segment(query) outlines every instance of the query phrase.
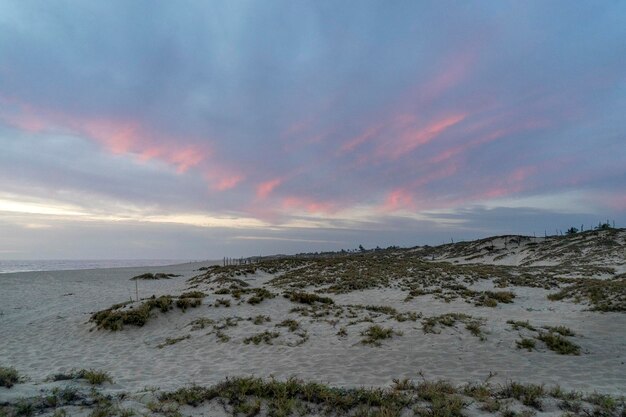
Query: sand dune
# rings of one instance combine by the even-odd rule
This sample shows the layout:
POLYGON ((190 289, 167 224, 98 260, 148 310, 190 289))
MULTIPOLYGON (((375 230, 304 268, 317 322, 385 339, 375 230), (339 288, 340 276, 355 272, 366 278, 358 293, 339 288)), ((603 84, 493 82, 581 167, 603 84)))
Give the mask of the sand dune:
MULTIPOLYGON (((334 305, 300 304, 282 296, 295 291, 290 282, 271 281, 291 270, 318 268, 317 273, 329 282, 341 283, 342 271, 334 281, 325 264, 308 261, 273 271, 258 265, 210 269, 201 279, 191 282, 187 280, 202 273, 198 263, 156 268, 129 268, 102 270, 39 272, 0 275, 0 366, 13 366, 28 380, 9 389, 0 387, 0 402, 35 395, 60 383, 45 381, 49 376, 79 368, 105 369, 115 382, 103 388, 104 392, 138 395, 148 386, 171 391, 190 384, 213 385, 229 377, 248 376, 285 378, 293 377, 345 387, 389 386, 394 378, 445 380, 455 384, 482 381, 491 374, 494 385, 512 381, 559 386, 566 390, 622 395, 626 390, 626 317, 622 311, 592 312, 588 303, 567 299, 551 302, 546 296, 559 290, 512 284, 503 287, 490 270, 479 279, 464 280, 466 274, 474 273, 471 265, 439 274, 446 279, 425 287, 425 294, 407 298, 407 283, 391 277, 387 286, 376 285, 359 290, 326 292, 330 284, 321 285, 311 280, 311 285, 297 290, 332 298, 334 305), (120 332, 96 328, 90 314, 135 297, 135 282, 129 279, 146 271, 181 274, 171 279, 137 281, 140 297, 180 294, 191 289, 207 293, 200 306, 182 311, 176 308, 166 313, 154 311, 148 323, 141 327, 126 325, 120 332), (580 347, 580 355, 563 355, 549 349, 544 343, 536 339, 545 326, 565 326, 576 334, 565 338, 580 347), (472 334, 460 321, 451 326, 436 325, 433 333, 424 333, 424 319, 450 313, 462 313, 482 321, 482 338, 472 334), (362 343, 362 333, 375 324, 398 332, 377 346, 362 343), (514 293, 513 302, 478 306, 486 291, 514 293), (277 295, 255 304, 248 303, 256 288, 264 288, 277 295), (266 332, 279 334, 267 343, 245 342, 247 338, 266 332), (535 339, 536 347, 531 351, 518 348, 516 342, 523 338, 535 339), (392 307, 403 319, 365 307, 369 306, 392 307), (514 329, 510 321, 527 321, 538 330, 514 329), (298 322, 298 329, 293 331, 278 325, 288 318, 298 322), (436 288, 452 291, 457 297, 445 300, 436 288), (219 300, 229 300, 230 307, 216 306, 219 300), (256 316, 268 316, 270 321, 252 321, 256 316), (204 318, 204 328, 190 324, 204 318), (237 300, 236 288, 245 290, 237 300), (347 335, 337 335, 344 328, 347 335)), ((431 261, 430 254, 422 259, 419 251, 403 251, 399 254, 354 254, 356 264, 365 265, 357 257, 377 256, 393 260, 389 268, 402 268, 407 259, 417 258, 426 265, 453 265, 431 261)), ((348 261, 334 260, 331 268, 353 268, 348 261)), ((416 273, 416 263, 406 264, 408 277, 416 273)), ((358 270, 363 281, 368 279, 367 267, 358 270)), ((520 275, 529 271, 514 268, 506 273, 520 275)), ((567 276, 570 272, 565 269, 553 276, 567 276)), ((122 310, 138 306, 136 301, 122 310)))

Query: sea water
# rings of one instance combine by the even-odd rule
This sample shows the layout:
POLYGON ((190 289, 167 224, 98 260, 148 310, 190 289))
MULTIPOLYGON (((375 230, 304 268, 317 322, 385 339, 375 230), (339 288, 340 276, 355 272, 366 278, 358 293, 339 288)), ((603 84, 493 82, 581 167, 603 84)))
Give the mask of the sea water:
POLYGON ((0 260, 0 273, 39 271, 73 270, 88 269, 153 266, 163 266, 191 262, 191 260, 161 259, 157 260, 135 259, 121 260, 116 260, 0 260))

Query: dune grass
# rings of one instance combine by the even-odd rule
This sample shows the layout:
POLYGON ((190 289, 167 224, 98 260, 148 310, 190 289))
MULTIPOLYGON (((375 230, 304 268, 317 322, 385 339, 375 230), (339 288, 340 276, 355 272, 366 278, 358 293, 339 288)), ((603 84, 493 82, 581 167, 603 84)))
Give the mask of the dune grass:
POLYGON ((113 383, 113 379, 108 372, 94 369, 74 369, 67 373, 56 374, 50 377, 50 380, 55 381, 75 380, 82 379, 86 380, 89 384, 94 385, 101 385, 107 382, 109 383, 113 383))
POLYGON ((576 302, 582 302, 584 299, 590 306, 592 311, 609 312, 626 312, 626 276, 623 274, 610 279, 598 279, 590 278, 577 280, 575 283, 547 296, 550 301, 558 301, 568 299, 572 299, 576 302))
POLYGON ((166 338, 166 340, 162 343, 158 345, 157 344, 157 348, 161 349, 167 346, 170 346, 180 342, 184 340, 190 339, 192 337, 189 335, 185 335, 187 336, 182 336, 174 338, 166 338))
POLYGON ((252 336, 248 337, 243 340, 244 343, 247 344, 253 343, 255 345, 264 344, 273 345, 273 340, 279 337, 280 333, 276 332, 264 331, 264 332, 256 334, 252 336))
POLYGON ((0 387, 4 387, 9 388, 20 382, 20 377, 18 372, 15 368, 11 367, 0 367, 0 387))
POLYGON ((535 327, 531 325, 528 321, 520 321, 508 320, 507 323, 511 325, 514 330, 520 330, 518 329, 524 328, 531 331, 535 331, 536 329, 535 327))
POLYGON ((484 319, 475 318, 469 315, 462 313, 448 313, 443 315, 428 317, 422 320, 422 328, 424 333, 440 333, 436 329, 438 326, 451 327, 455 326, 457 322, 465 324, 465 328, 473 335, 483 340, 486 338, 482 330, 482 327, 484 323, 484 319))
POLYGON ((580 355, 580 347, 562 336, 560 334, 556 334, 552 332, 548 332, 546 333, 540 332, 536 339, 543 341, 546 344, 547 348, 560 354, 565 355, 580 355))
POLYGON ((183 311, 191 307, 198 307, 201 303, 201 299, 200 292, 195 292, 190 296, 175 298, 169 295, 160 296, 160 297, 153 296, 140 304, 126 309, 121 309, 130 303, 129 302, 116 304, 107 309, 96 312, 91 315, 90 322, 95 322, 97 329, 104 329, 114 331, 122 330, 125 325, 132 325, 140 327, 146 324, 151 317, 152 310, 156 310, 165 313, 173 309, 175 306, 183 311))
POLYGON ((311 305, 316 303, 327 304, 334 304, 334 302, 331 298, 310 293, 300 292, 293 292, 285 294, 286 299, 287 298, 292 302, 311 305))
POLYGON ((288 328, 290 332, 294 332, 300 328, 300 324, 298 321, 291 319, 287 319, 283 321, 277 324, 276 323, 276 327, 284 327, 288 328))
MULTIPOLYGON (((492 386, 488 382, 457 387, 445 381, 424 381, 417 383, 407 379, 396 379, 390 388, 338 388, 314 382, 306 382, 293 378, 282 381, 272 379, 266 380, 250 377, 228 379, 221 383, 210 387, 190 386, 162 394, 158 400, 164 405, 187 405, 196 407, 208 402, 221 403, 227 413, 237 416, 264 411, 263 415, 274 416, 304 415, 309 416, 316 415, 386 417, 412 416, 425 417, 461 417, 465 415, 476 415, 474 411, 469 412, 468 407, 475 402, 478 409, 492 413, 501 411, 503 416, 512 415, 509 408, 511 401, 519 401, 523 407, 516 415, 531 415, 544 407, 543 400, 547 398, 565 399, 574 398, 575 394, 556 390, 548 390, 541 385, 511 382, 498 386, 492 386)), ((623 401, 610 396, 597 395, 585 398, 587 415, 606 417, 619 417, 624 409, 623 401), (589 410, 589 404, 595 405, 594 410, 589 410)))
POLYGON ((131 278, 131 280, 153 280, 166 279, 170 279, 174 277, 180 277, 181 275, 169 273, 170 274, 162 273, 145 273, 131 278))
POLYGON ((525 350, 531 351, 535 348, 536 344, 535 340, 530 338, 523 338, 515 342, 518 349, 527 349, 525 350))
POLYGON ((382 345, 381 341, 383 340, 392 338, 395 335, 401 336, 402 333, 391 328, 385 328, 378 325, 372 325, 360 334, 365 337, 361 341, 362 344, 372 345, 377 347, 382 345))

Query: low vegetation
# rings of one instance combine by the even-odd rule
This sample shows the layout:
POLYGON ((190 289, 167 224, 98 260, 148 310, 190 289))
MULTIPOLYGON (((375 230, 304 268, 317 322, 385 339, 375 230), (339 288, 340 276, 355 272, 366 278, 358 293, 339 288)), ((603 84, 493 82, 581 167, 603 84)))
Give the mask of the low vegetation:
POLYGON ((453 327, 458 322, 465 324, 465 328, 471 332, 471 334, 484 340, 485 336, 482 330, 482 326, 484 325, 484 319, 475 318, 469 315, 462 313, 448 313, 443 315, 428 317, 422 320, 422 328, 425 333, 440 333, 435 329, 438 327, 453 327))
POLYGON ((547 393, 543 386, 544 385, 528 384, 522 384, 514 382, 510 382, 501 388, 498 393, 501 396, 505 398, 513 398, 521 401, 525 405, 540 410, 542 409, 542 404, 541 400, 547 393))
POLYGON ((316 294, 301 292, 293 292, 285 294, 286 298, 293 302, 311 305, 316 303, 327 304, 334 304, 334 301, 328 297, 320 296, 316 294))
POLYGON ((278 327, 284 327, 288 328, 290 332, 294 332, 300 328, 300 324, 298 321, 291 319, 287 319, 275 325, 278 327))
POLYGON ((154 296, 139 304, 126 309, 126 305, 133 304, 130 302, 116 304, 107 309, 96 312, 91 315, 90 322, 95 322, 97 329, 105 329, 113 331, 122 330, 125 325, 132 325, 141 327, 146 324, 152 315, 152 311, 155 310, 165 313, 176 307, 184 311, 188 308, 196 307, 201 304, 201 298, 205 295, 197 291, 193 293, 184 293, 188 296, 176 298, 168 295, 158 297, 154 296))
POLYGON ((529 352, 535 349, 537 340, 543 342, 549 350, 565 355, 580 355, 580 347, 565 337, 575 336, 575 332, 569 328, 561 325, 557 326, 545 326, 542 328, 548 332, 541 331, 527 321, 516 321, 510 320, 506 322, 511 325, 516 330, 525 329, 535 333, 530 337, 524 337, 516 341, 516 346, 520 349, 527 349, 529 352))
POLYGON ((131 278, 131 280, 151 280, 168 279, 181 276, 181 275, 169 273, 170 274, 162 273, 145 273, 131 278))
POLYGON ((231 302, 229 299, 223 298, 219 298, 214 302, 214 306, 217 307, 223 306, 224 307, 229 307, 231 306, 231 302))
POLYGON ((182 296, 176 300, 176 306, 184 312, 185 311, 189 308, 193 308, 197 307, 202 304, 202 299, 198 297, 185 297, 183 298, 182 296))
POLYGON ((395 335, 401 336, 403 334, 391 328, 385 328, 378 325, 372 325, 360 334, 365 337, 361 341, 362 344, 366 344, 376 346, 381 346, 381 341, 383 340, 392 338, 395 335))
POLYGON ((249 298, 247 302, 250 304, 255 305, 259 304, 265 300, 266 299, 271 299, 277 296, 273 293, 264 288, 255 288, 250 290, 253 292, 253 296, 249 298))
POLYGON ((19 374, 15 368, 11 367, 0 367, 0 387, 10 388, 14 385, 20 382, 20 378, 19 374))
POLYGON ((185 335, 187 336, 182 336, 174 338, 166 338, 166 340, 162 343, 156 346, 160 349, 161 349, 167 346, 173 345, 180 342, 184 340, 190 339, 191 335, 185 335))
POLYGON ((528 321, 520 321, 508 320, 506 324, 510 324, 514 330, 519 330, 522 328, 524 328, 531 331, 535 331, 536 329, 535 327, 531 325, 528 321))
POLYGON ((247 337, 242 341, 246 344, 254 343, 252 344, 258 345, 262 343, 266 344, 271 345, 273 344, 273 340, 279 337, 281 333, 275 332, 265 331, 249 337, 247 337))
MULTIPOLYGON (((298 415, 302 416, 323 415, 346 416, 395 417, 410 415, 425 417, 461 417, 475 413, 469 413, 468 406, 476 402, 478 409, 492 413, 502 411, 502 416, 514 415, 508 407, 512 401, 519 401, 521 409, 515 415, 533 416, 536 410, 543 410, 543 399, 552 398, 564 401, 568 399, 579 398, 578 394, 564 392, 558 389, 548 390, 539 385, 510 382, 502 386, 495 387, 487 383, 466 385, 462 387, 456 387, 444 381, 424 381, 417 383, 407 379, 395 380, 391 388, 337 388, 313 382, 305 382, 293 378, 283 381, 245 377, 229 379, 212 387, 191 386, 162 394, 159 399, 164 408, 185 405, 196 407, 206 403, 221 404, 226 412, 235 416, 248 415, 253 416, 265 409, 264 415, 273 416, 298 415)), ((579 416, 618 417, 624 412, 624 401, 608 396, 595 395, 582 399, 579 416)))
POLYGON ((570 299, 578 303, 585 302, 590 306, 590 310, 604 312, 626 312, 626 273, 621 275, 607 279, 597 279, 589 278, 576 280, 573 284, 562 289, 558 292, 548 295, 548 300, 555 301, 570 299))
POLYGON ((551 332, 544 333, 540 332, 536 339, 543 341, 546 344, 547 348, 560 354, 565 355, 580 355, 580 347, 559 334, 551 332))
POLYGON ((532 351, 535 347, 536 343, 534 339, 528 338, 523 338, 517 341, 516 340, 516 344, 519 349, 525 349, 529 351, 532 351))
MULTIPOLYGON (((125 400, 134 400, 127 393, 103 394, 96 385, 89 388, 78 386, 57 387, 43 391, 37 396, 4 401, 0 404, 0 416, 9 417, 44 415, 59 417, 74 415, 78 409, 82 415, 93 417, 129 417, 135 415, 160 415, 168 417, 197 414, 181 408, 207 406, 222 415, 216 408, 222 408, 225 414, 235 417, 250 416, 282 416, 389 417, 411 416, 428 417, 460 417, 478 415, 480 411, 505 417, 533 416, 537 411, 553 413, 554 403, 569 417, 620 417, 626 414, 624 399, 599 393, 587 395, 564 391, 558 387, 549 388, 535 384, 523 384, 512 381, 502 385, 492 385, 487 381, 456 386, 444 381, 395 379, 389 388, 349 388, 335 387, 315 382, 306 382, 293 378, 284 380, 238 377, 208 387, 192 385, 169 392, 150 391, 153 400, 146 402, 134 402, 134 409, 122 407, 125 400)), ((208 410, 204 408, 199 410, 204 415, 208 410)))
POLYGON ((484 291, 475 296, 476 301, 475 302, 476 306, 496 307, 498 303, 512 303, 514 298, 515 298, 515 294, 510 291, 484 291))
POLYGON ((542 327, 550 332, 557 333, 563 336, 575 336, 575 334, 572 330, 567 327, 560 325, 562 326, 547 326, 542 327))
POLYGON ((86 380, 89 384, 94 385, 101 385, 107 382, 109 383, 113 383, 113 379, 108 372, 94 369, 74 369, 67 373, 62 373, 53 375, 50 379, 53 381, 78 380, 81 379, 86 380))
POLYGON ((271 318, 268 316, 262 315, 258 315, 253 318, 248 318, 256 325, 260 325, 269 322, 271 322, 271 318))

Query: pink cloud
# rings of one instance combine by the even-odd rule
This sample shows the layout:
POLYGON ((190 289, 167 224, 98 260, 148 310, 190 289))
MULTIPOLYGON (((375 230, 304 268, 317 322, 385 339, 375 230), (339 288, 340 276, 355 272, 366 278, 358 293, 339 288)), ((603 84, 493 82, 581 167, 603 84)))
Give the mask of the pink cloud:
POLYGON ((391 212, 396 211, 402 209, 409 209, 414 208, 414 202, 412 192, 405 188, 397 188, 389 192, 381 208, 382 211, 387 212, 391 212))
POLYGON ((430 123, 422 127, 411 127, 400 133, 398 137, 378 148, 377 152, 379 156, 396 159, 412 151, 418 147, 422 146, 432 141, 442 134, 447 130, 463 121, 467 117, 467 113, 449 115, 430 123))
POLYGON ((234 188, 242 182, 246 178, 243 174, 235 172, 227 168, 214 164, 213 166, 205 170, 204 177, 209 184, 210 190, 221 191, 225 191, 234 188))
POLYGON ((468 48, 461 52, 450 56, 444 65, 444 69, 441 71, 431 80, 422 87, 420 96, 426 101, 431 101, 439 97, 459 84, 467 77, 475 62, 478 57, 477 48, 468 48))
MULTIPOLYGON (((119 118, 100 116, 79 116, 52 110, 36 108, 28 104, 2 98, 0 103, 7 104, 0 112, 0 119, 9 125, 21 130, 33 133, 48 132, 58 132, 80 136, 96 141, 109 151, 117 155, 129 154, 133 155, 140 161, 155 159, 162 161, 174 167, 179 174, 206 163, 212 155, 212 151, 205 141, 197 141, 201 144, 186 144, 184 139, 158 132, 139 121, 126 118, 119 118)), ((231 173, 228 178, 221 178, 216 181, 215 189, 222 190, 231 188, 242 179, 231 173)))
POLYGON ((283 182, 283 178, 276 178, 262 183, 257 186, 256 193, 257 197, 262 198, 262 199, 267 198, 270 193, 283 182))
POLYGON ((367 141, 371 139, 381 131, 382 127, 381 125, 375 125, 367 128, 364 132, 357 136, 351 139, 347 142, 342 145, 338 153, 344 153, 352 151, 359 146, 367 141))
POLYGON ((324 201, 317 201, 309 197, 289 196, 282 199, 281 205, 284 210, 302 210, 308 213, 315 214, 329 214, 334 213, 337 209, 337 204, 324 201))

